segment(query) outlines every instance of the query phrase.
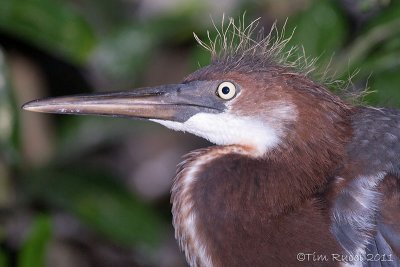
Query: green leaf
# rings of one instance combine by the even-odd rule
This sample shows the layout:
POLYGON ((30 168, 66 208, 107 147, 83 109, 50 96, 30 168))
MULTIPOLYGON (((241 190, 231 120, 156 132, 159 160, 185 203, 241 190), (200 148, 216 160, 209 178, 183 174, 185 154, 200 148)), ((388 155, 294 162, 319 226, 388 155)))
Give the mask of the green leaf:
POLYGON ((18 267, 41 267, 45 266, 46 256, 46 251, 47 245, 51 237, 52 227, 51 219, 45 215, 40 215, 36 217, 36 218, 29 235, 27 239, 23 245, 22 250, 19 256, 18 261, 18 267))
MULTIPOLYGON (((145 69, 149 59, 156 54, 155 52, 161 45, 168 46, 185 41, 188 36, 191 38, 194 25, 196 25, 192 15, 195 11, 193 6, 202 6, 202 4, 197 5, 186 6, 176 12, 178 14, 156 16, 145 23, 138 21, 133 24, 124 24, 107 36, 103 36, 91 57, 90 65, 94 70, 107 76, 107 80, 112 80, 115 87, 126 87, 134 81, 138 80, 145 69)), ((194 38, 190 40, 194 42, 194 38)))
POLYGON ((84 62, 95 43, 93 30, 82 16, 66 3, 67 1, 41 0, 2 0, 0 4, 0 28, 5 31, 18 36, 56 54, 60 54, 75 62, 81 63, 84 62))
POLYGON ((98 72, 108 76, 106 78, 118 81, 119 79, 126 80, 134 80, 137 75, 141 73, 152 51, 154 51, 156 44, 156 37, 152 35, 141 27, 135 27, 131 25, 129 28, 122 29, 118 32, 102 40, 93 53, 90 62, 92 67, 98 72))
POLYGON ((361 70, 360 77, 364 77, 370 75, 366 72, 376 71, 376 68, 387 68, 382 63, 381 57, 385 57, 385 62, 392 64, 396 59, 396 57, 393 58, 391 63, 389 63, 388 57, 391 52, 397 54, 399 46, 398 36, 400 36, 400 2, 396 1, 392 1, 391 5, 384 9, 374 20, 364 27, 361 34, 355 38, 353 42, 348 45, 335 60, 334 64, 335 68, 341 76, 348 72, 352 72, 357 69, 361 70))
POLYGON ((334 65, 342 77, 346 76, 346 70, 352 71, 359 70, 356 79, 361 80, 368 81, 368 86, 373 93, 368 95, 363 99, 369 104, 383 106, 400 106, 398 85, 400 81, 398 73, 400 72, 400 63, 398 59, 400 55, 400 2, 392 1, 391 5, 384 9, 369 23, 364 28, 361 35, 357 36, 353 42, 348 45, 334 65))
POLYGON ((372 76, 369 81, 369 85, 371 89, 375 91, 375 94, 367 95, 366 100, 369 103, 375 105, 385 106, 400 107, 400 92, 399 88, 400 82, 400 67, 398 67, 393 69, 389 69, 383 72, 377 73, 372 76))
POLYGON ((112 177, 103 172, 90 170, 81 167, 77 168, 70 167, 63 169, 45 169, 37 172, 31 175, 24 181, 28 187, 26 190, 30 197, 57 208, 62 208, 69 211, 74 214, 85 224, 99 233, 113 241, 125 245, 140 245, 145 244, 149 246, 153 246, 158 244, 162 236, 165 227, 163 219, 159 216, 147 205, 136 198, 112 177))
POLYGON ((0 249, 0 267, 5 267, 10 266, 9 263, 8 258, 6 254, 5 252, 4 254, 4 251, 0 249))
POLYGON ((16 103, 13 91, 10 84, 8 77, 8 71, 6 63, 5 56, 0 48, 0 155, 5 159, 7 164, 14 165, 18 163, 19 157, 20 140, 19 129, 19 114, 20 110, 16 103))
POLYGON ((75 203, 74 211, 81 220, 92 227, 96 230, 115 241, 126 245, 139 244, 142 242, 148 245, 156 245, 159 241, 161 236, 159 219, 150 212, 149 208, 127 196, 111 194, 104 192, 93 193, 83 196, 75 203))
POLYGON ((286 34, 291 35, 294 29, 296 29, 288 46, 299 45, 303 46, 307 57, 319 57, 319 66, 327 63, 338 48, 339 49, 343 44, 345 39, 347 25, 344 16, 334 1, 326 0, 319 0, 317 1, 313 1, 310 7, 293 18, 289 19, 286 29, 286 34))
POLYGON ((389 22, 392 22, 399 19, 400 15, 400 1, 390 1, 390 4, 385 7, 382 11, 378 13, 376 17, 375 17, 369 22, 365 28, 369 30, 380 25, 385 24, 389 22))

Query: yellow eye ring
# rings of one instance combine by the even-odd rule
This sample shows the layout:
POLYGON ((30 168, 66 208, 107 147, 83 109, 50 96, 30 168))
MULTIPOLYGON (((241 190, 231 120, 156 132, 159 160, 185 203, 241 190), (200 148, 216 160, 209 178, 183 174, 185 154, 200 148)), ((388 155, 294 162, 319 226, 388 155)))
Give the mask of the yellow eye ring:
POLYGON ((229 82, 225 81, 227 82, 222 82, 218 87, 217 91, 217 95, 221 98, 225 100, 229 100, 236 96, 236 87, 233 83, 229 82))

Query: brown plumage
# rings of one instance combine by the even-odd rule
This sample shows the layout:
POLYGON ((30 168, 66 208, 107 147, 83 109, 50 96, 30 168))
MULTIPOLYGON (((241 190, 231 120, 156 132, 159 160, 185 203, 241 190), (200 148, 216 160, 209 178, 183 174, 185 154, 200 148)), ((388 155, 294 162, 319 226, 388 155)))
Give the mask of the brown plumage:
POLYGON ((94 114, 147 118, 173 129, 187 131, 205 138, 218 145, 189 153, 179 167, 172 189, 173 216, 177 239, 191 266, 343 266, 348 264, 356 266, 395 266, 399 265, 400 239, 400 191, 399 187, 400 165, 400 112, 395 110, 354 107, 331 93, 322 85, 310 79, 307 75, 312 67, 305 58, 289 62, 290 54, 282 51, 287 42, 280 34, 250 39, 258 22, 251 23, 249 27, 230 20, 227 27, 218 31, 217 39, 208 44, 196 39, 213 54, 212 63, 188 76, 181 84, 139 89, 128 92, 91 96, 65 97, 31 102, 24 107, 29 110, 55 113, 94 114))

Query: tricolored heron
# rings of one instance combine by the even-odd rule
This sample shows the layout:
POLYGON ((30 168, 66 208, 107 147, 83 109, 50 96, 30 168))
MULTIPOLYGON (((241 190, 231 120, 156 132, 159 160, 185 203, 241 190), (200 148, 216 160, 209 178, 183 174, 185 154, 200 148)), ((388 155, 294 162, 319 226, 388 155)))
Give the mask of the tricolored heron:
POLYGON ((180 165, 172 187, 173 219, 177 238, 190 266, 337 266, 341 265, 368 266, 395 266, 399 265, 400 242, 400 114, 398 110, 374 108, 350 105, 286 61, 281 52, 287 40, 280 38, 273 39, 273 33, 255 40, 250 38, 256 22, 247 27, 236 25, 232 19, 228 27, 219 33, 220 52, 215 51, 216 41, 209 45, 198 41, 213 53, 212 63, 189 75, 181 83, 114 93, 60 97, 33 101, 23 105, 26 110, 41 112, 71 114, 91 114, 130 117, 151 120, 174 130, 185 131, 207 139, 217 145, 195 151, 187 155, 180 165))

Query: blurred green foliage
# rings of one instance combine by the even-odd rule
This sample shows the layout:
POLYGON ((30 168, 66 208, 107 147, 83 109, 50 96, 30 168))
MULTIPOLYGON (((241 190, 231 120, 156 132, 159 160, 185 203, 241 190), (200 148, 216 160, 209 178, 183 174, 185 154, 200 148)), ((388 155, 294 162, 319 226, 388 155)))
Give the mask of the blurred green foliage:
MULTIPOLYGON (((89 150, 113 136, 120 136, 116 132, 127 130, 119 123, 107 128, 102 120, 97 121, 89 118, 77 118, 62 120, 56 127, 56 151, 62 151, 42 166, 31 166, 22 159, 20 110, 11 84, 3 50, 0 50, 0 187, 0 206, 10 214, 17 210, 30 209, 34 211, 33 221, 28 235, 17 252, 18 266, 44 266, 46 247, 52 236, 52 215, 57 209, 71 214, 87 227, 110 242, 126 247, 157 247, 162 241, 163 236, 170 222, 160 214, 154 204, 146 202, 125 187, 118 175, 106 170, 105 166, 92 166, 83 161, 89 150), (76 140, 78 131, 86 126, 106 131, 99 141, 84 145, 76 140), (3 197, 12 195, 11 191, 17 191, 17 202, 2 202, 3 197), (12 184, 15 189, 7 189, 5 184, 12 184)), ((212 28, 205 4, 193 1, 174 10, 147 17, 132 16, 126 10, 127 1, 2 0, 0 4, 0 31, 13 36, 83 70, 89 70, 119 86, 139 84, 150 61, 157 61, 156 54, 174 49, 188 53, 188 69, 209 63, 209 54, 197 45, 192 37, 192 31, 206 37, 206 29, 212 28)), ((290 34, 295 30, 290 45, 302 45, 310 58, 317 57, 322 69, 328 64, 337 78, 344 79, 356 70, 360 73, 351 80, 354 86, 362 89, 367 85, 372 93, 364 98, 366 104, 400 106, 400 1, 361 0, 349 10, 355 8, 357 14, 353 16, 343 3, 329 0, 304 1, 305 6, 294 11, 290 9, 286 32, 290 34)), ((248 11, 246 17, 248 21, 262 16, 271 21, 276 20, 268 11, 279 1, 269 1, 265 5, 259 1, 239 1, 232 13, 241 14, 245 6, 248 11)), ((8 266, 10 254, 0 246, 0 266, 8 266)), ((0 219, 0 243, 6 243, 5 227, 0 219)), ((282 25, 286 16, 282 16, 278 22, 282 25)), ((133 125, 138 129, 141 123, 133 125)), ((174 61, 169 66, 174 69, 174 61)))
POLYGON ((29 234, 22 248, 18 263, 18 267, 38 267, 45 266, 46 248, 51 236, 51 226, 52 228, 51 220, 48 216, 44 215, 38 215, 35 219, 29 234))
POLYGON ((0 49, 0 147, 2 156, 8 164, 14 166, 18 163, 19 159, 19 155, 18 155, 20 146, 19 139, 19 108, 16 103, 15 96, 10 83, 8 75, 9 73, 6 64, 5 56, 0 49))
MULTIPOLYGON (((400 62, 398 58, 400 51, 400 1, 392 1, 388 6, 382 6, 380 11, 354 33, 350 31, 349 19, 339 6, 337 1, 314 1, 312 7, 297 14, 294 18, 289 20, 288 33, 292 29, 296 28, 290 45, 301 44, 310 58, 316 57, 321 68, 320 71, 324 71, 323 67, 328 64, 333 78, 345 80, 355 74, 351 82, 356 83, 362 89, 367 88, 370 93, 363 99, 365 104, 393 106, 400 106, 399 90, 396 85, 400 84, 400 62)), ((375 7, 370 1, 359 1, 360 8, 366 11, 370 8, 375 7)))
POLYGON ((287 34, 293 34, 289 46, 294 46, 299 45, 303 46, 307 56, 311 58, 316 57, 319 59, 317 64, 327 64, 327 61, 344 45, 348 32, 348 25, 346 25, 346 19, 342 10, 339 9, 337 2, 331 1, 315 1, 315 3, 308 9, 297 14, 289 19, 287 27, 287 34))
POLYGON ((3 267, 9 266, 9 263, 7 259, 7 255, 1 250, 0 251, 0 266, 3 267))
POLYGON ((162 234, 165 229, 161 218, 147 205, 136 198, 113 177, 103 172, 80 167, 79 169, 64 168, 52 169, 42 169, 28 175, 24 184, 28 186, 25 197, 31 198, 41 202, 51 204, 53 208, 62 207, 76 216, 86 224, 103 235, 121 244, 128 246, 136 243, 149 245, 154 247, 162 238, 162 234))
POLYGON ((95 39, 93 30, 87 22, 83 15, 74 10, 67 2, 48 0, 3 0, 1 4, 0 13, 0 27, 6 31, 17 35, 47 50, 61 54, 76 62, 84 62, 93 48, 95 43, 95 39))

